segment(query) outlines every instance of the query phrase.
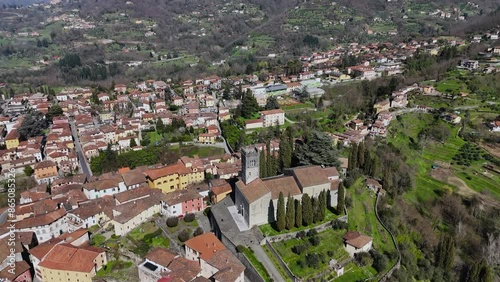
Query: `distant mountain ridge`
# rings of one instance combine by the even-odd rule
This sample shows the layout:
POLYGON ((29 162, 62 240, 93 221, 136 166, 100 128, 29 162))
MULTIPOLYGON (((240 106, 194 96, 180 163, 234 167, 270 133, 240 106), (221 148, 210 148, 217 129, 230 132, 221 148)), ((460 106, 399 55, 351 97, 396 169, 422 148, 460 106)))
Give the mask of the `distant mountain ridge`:
POLYGON ((51 1, 49 0, 0 0, 0 5, 10 5, 14 4, 19 5, 28 5, 36 3, 47 3, 51 1))

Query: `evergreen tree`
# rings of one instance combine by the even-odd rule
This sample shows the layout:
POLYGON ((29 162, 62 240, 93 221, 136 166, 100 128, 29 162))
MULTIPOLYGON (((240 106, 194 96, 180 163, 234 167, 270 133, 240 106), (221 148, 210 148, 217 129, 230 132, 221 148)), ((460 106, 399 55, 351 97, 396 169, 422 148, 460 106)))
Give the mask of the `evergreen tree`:
POLYGON ((165 126, 161 118, 158 118, 156 124, 156 130, 160 135, 164 133, 165 131, 165 126))
POLYGON ((363 141, 362 143, 360 143, 358 147, 357 158, 357 164, 359 168, 364 168, 365 162, 365 146, 363 141))
POLYGON ((266 143, 266 153, 267 171, 267 175, 268 177, 276 175, 273 172, 273 163, 272 161, 270 141, 268 140, 266 143))
POLYGON ((303 225, 306 226, 307 226, 313 223, 313 210, 312 206, 311 199, 308 194, 303 194, 302 199, 302 215, 303 225))
POLYGON ((311 203, 313 218, 313 223, 319 222, 318 221, 319 217, 318 210, 319 210, 318 205, 318 198, 312 197, 311 197, 311 203))
POLYGON ((264 151, 263 149, 260 153, 260 164, 259 162, 260 168, 259 167, 260 171, 259 169, 260 174, 260 178, 266 178, 267 176, 267 164, 264 151))
POLYGON ((334 166, 338 166, 339 162, 337 158, 338 153, 337 149, 332 146, 331 137, 325 133, 318 131, 312 131, 304 136, 304 143, 300 144, 297 144, 293 153, 294 159, 296 165, 308 165, 313 164, 317 165, 334 166))
POLYGON ((135 140, 135 138, 131 138, 130 141, 130 145, 128 145, 132 148, 136 146, 137 146, 137 144, 135 140))
POLYGON ((289 139, 287 135, 286 134, 282 134, 280 139, 279 162, 279 172, 283 172, 285 168, 287 168, 291 167, 292 155, 292 147, 289 139))
POLYGON ((282 192, 280 192, 279 195, 277 205, 277 230, 281 232, 282 231, 285 229, 286 225, 285 203, 284 197, 282 192))
POLYGON ((295 207, 296 205, 295 212, 295 226, 298 227, 302 226, 302 221, 303 223, 302 216, 302 205, 300 201, 299 200, 295 200, 295 207))
POLYGON ((337 208, 337 212, 339 215, 343 215, 344 214, 345 202, 345 188, 343 182, 340 182, 338 190, 338 199, 337 208))
POLYGON ((352 169, 355 169, 359 167, 358 164, 358 146, 355 142, 354 144, 353 142, 351 150, 351 154, 350 156, 352 161, 352 165, 350 161, 350 164, 352 169))
POLYGON ((290 192, 288 195, 286 207, 286 229, 289 230, 293 228, 295 224, 295 203, 293 197, 291 197, 290 192))
POLYGON ((318 198, 318 202, 317 221, 323 221, 325 217, 326 213, 327 203, 326 191, 321 191, 318 198))
POLYGON ((267 99, 265 107, 266 111, 267 110, 279 109, 280 107, 279 103, 278 102, 276 97, 274 96, 269 96, 267 99))
POLYGON ((447 235, 444 235, 441 239, 437 247, 436 256, 436 266, 442 268, 446 271, 450 271, 453 265, 454 258, 455 252, 455 244, 454 240, 451 236, 447 235))

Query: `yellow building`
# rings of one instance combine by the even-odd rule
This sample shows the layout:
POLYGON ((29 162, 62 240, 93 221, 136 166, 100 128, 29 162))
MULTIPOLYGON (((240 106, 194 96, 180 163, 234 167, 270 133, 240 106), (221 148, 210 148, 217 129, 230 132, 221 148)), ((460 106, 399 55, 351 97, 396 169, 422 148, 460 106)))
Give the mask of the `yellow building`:
POLYGON ((12 129, 7 135, 5 138, 5 142, 7 150, 8 149, 17 148, 19 145, 19 134, 17 130, 18 129, 12 129))
POLYGON ((89 246, 81 248, 66 244, 59 244, 54 247, 43 259, 39 264, 42 280, 43 281, 87 282, 91 282, 97 271, 103 267, 107 262, 106 253, 104 249, 89 246))
POLYGON ((211 181, 212 186, 210 192, 210 197, 213 204, 220 202, 232 192, 232 189, 229 183, 223 179, 215 179, 211 181))
POLYGON ((198 137, 198 141, 199 143, 208 144, 215 144, 216 137, 215 134, 211 133, 200 133, 198 137))
POLYGON ((185 167, 182 163, 178 163, 162 167, 162 168, 145 171, 146 177, 148 181, 149 187, 154 188, 161 189, 163 193, 168 193, 174 191, 174 190, 185 189, 189 184, 202 182, 204 179, 204 171, 193 171, 192 169, 185 167))
POLYGON ((55 163, 54 162, 50 160, 46 160, 35 164, 34 169, 35 180, 40 183, 55 179, 58 175, 57 167, 55 163))

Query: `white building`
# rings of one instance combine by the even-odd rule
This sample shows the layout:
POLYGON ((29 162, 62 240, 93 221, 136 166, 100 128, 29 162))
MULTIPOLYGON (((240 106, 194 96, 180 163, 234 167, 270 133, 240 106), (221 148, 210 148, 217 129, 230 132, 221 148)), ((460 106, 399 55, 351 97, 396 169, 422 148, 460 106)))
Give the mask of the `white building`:
POLYGON ((367 252, 372 249, 372 242, 373 242, 371 237, 364 235, 358 232, 350 231, 344 235, 343 239, 344 243, 344 247, 351 257, 352 257, 357 253, 363 252, 367 252))
POLYGON ((285 114, 283 110, 279 109, 275 109, 275 110, 262 111, 260 112, 261 116, 261 118, 263 121, 263 127, 268 127, 278 125, 283 125, 285 122, 285 114))

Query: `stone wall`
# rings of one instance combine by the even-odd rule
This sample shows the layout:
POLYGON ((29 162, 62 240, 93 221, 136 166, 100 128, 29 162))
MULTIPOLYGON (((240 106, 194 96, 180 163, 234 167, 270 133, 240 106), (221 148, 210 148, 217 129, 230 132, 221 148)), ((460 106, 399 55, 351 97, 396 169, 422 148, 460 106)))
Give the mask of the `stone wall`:
POLYGON ((237 253, 236 255, 237 257, 243 264, 246 268, 245 271, 245 277, 247 277, 250 281, 254 282, 265 282, 265 281, 259 274, 247 257, 242 253, 237 253))

